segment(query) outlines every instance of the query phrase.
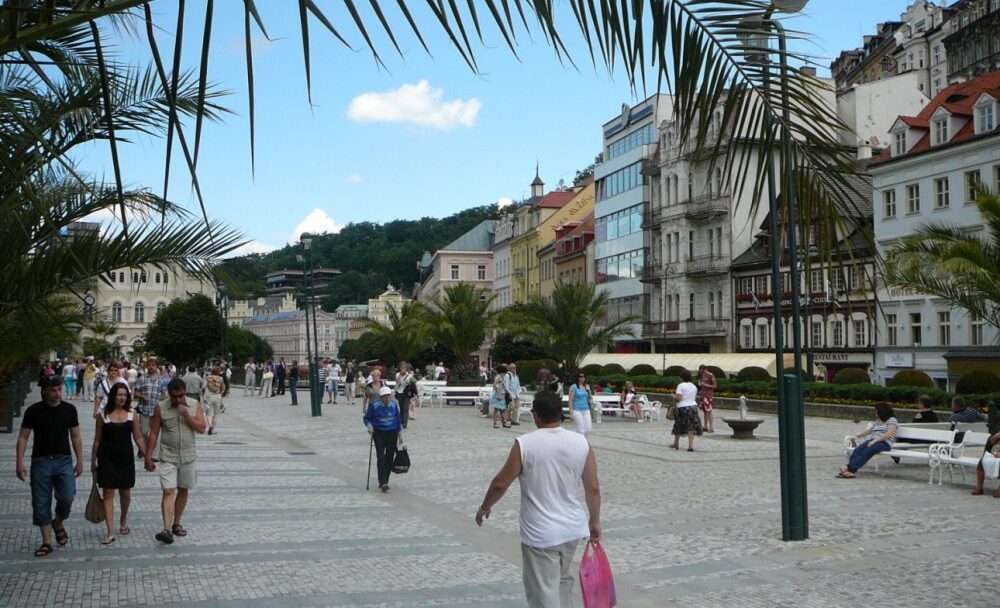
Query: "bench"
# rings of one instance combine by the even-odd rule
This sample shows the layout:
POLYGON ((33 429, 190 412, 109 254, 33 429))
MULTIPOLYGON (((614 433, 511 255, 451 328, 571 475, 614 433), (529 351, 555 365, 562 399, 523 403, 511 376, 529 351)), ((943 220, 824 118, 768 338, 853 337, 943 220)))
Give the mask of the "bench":
MULTIPOLYGON (((878 455, 901 460, 922 462, 927 463, 930 469, 930 475, 929 484, 933 483, 934 469, 936 465, 932 465, 931 447, 942 445, 951 445, 955 437, 955 431, 931 428, 923 428, 923 425, 910 425, 898 424, 894 442, 892 449, 879 453, 872 459, 875 470, 879 471, 879 462, 878 455)), ((844 438, 845 455, 849 456, 853 453, 858 439, 851 435, 844 438)))
POLYGON ((432 401, 436 401, 442 407, 452 401, 460 402, 465 401, 469 402, 474 405, 484 399, 488 399, 492 390, 490 387, 468 386, 430 386, 429 391, 432 401))
POLYGON ((963 483, 965 482, 965 466, 977 467, 982 456, 982 452, 990 436, 989 433, 957 431, 955 441, 945 444, 934 445, 929 448, 931 475, 932 484, 935 469, 938 473, 938 485, 943 485, 943 470, 946 465, 949 472, 950 481, 954 481, 953 470, 957 465, 961 471, 963 483), (965 455, 966 448, 972 448, 972 456, 965 455))

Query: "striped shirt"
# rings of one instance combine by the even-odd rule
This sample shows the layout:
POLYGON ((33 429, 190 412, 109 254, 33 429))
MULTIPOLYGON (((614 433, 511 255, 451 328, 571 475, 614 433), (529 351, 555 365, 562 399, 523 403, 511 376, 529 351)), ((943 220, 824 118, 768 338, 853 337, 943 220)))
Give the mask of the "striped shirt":
MULTIPOLYGON (((889 426, 898 426, 898 422, 895 417, 891 417, 885 421, 876 420, 874 425, 871 430, 870 435, 871 438, 869 442, 871 444, 878 442, 887 432, 889 426)), ((895 433, 893 437, 888 439, 887 442, 890 446, 894 444, 895 440, 895 433)))
POLYGON ((979 422, 985 419, 981 413, 970 407, 967 407, 959 411, 952 413, 949 418, 949 422, 979 422))
POLYGON ((319 366, 318 370, 318 382, 320 386, 325 385, 326 380, 328 373, 328 368, 325 366, 319 366))
POLYGON ((149 374, 144 374, 137 382, 134 391, 143 393, 145 398, 138 398, 136 408, 143 416, 153 416, 155 411, 156 406, 160 400, 166 387, 166 383, 165 379, 158 375, 150 378, 149 374))

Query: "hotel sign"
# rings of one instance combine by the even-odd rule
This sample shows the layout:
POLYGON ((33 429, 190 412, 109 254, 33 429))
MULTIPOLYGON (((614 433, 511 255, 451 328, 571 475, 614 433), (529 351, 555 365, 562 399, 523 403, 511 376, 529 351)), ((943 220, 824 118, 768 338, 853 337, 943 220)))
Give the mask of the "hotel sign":
POLYGON ((886 353, 885 358, 885 364, 887 368, 913 368, 914 354, 911 352, 895 352, 893 353, 886 353))

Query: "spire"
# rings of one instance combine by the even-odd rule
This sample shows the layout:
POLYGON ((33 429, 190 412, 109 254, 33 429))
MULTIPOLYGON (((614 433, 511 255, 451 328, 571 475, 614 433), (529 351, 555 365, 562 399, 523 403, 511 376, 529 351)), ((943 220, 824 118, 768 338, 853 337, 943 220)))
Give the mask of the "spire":
POLYGON ((534 179, 531 183, 531 191, 532 197, 539 197, 543 196, 544 192, 544 183, 541 179, 539 173, 539 164, 536 160, 536 174, 534 179))

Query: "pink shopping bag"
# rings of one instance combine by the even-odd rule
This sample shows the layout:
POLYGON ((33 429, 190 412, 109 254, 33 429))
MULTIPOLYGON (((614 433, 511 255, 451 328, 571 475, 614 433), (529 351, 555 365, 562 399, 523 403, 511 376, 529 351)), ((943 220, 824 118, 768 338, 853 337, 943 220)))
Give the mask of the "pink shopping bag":
POLYGON ((616 592, 611 568, 605 552, 598 541, 589 541, 582 557, 579 575, 582 592, 584 608, 614 608, 617 604, 616 592))

